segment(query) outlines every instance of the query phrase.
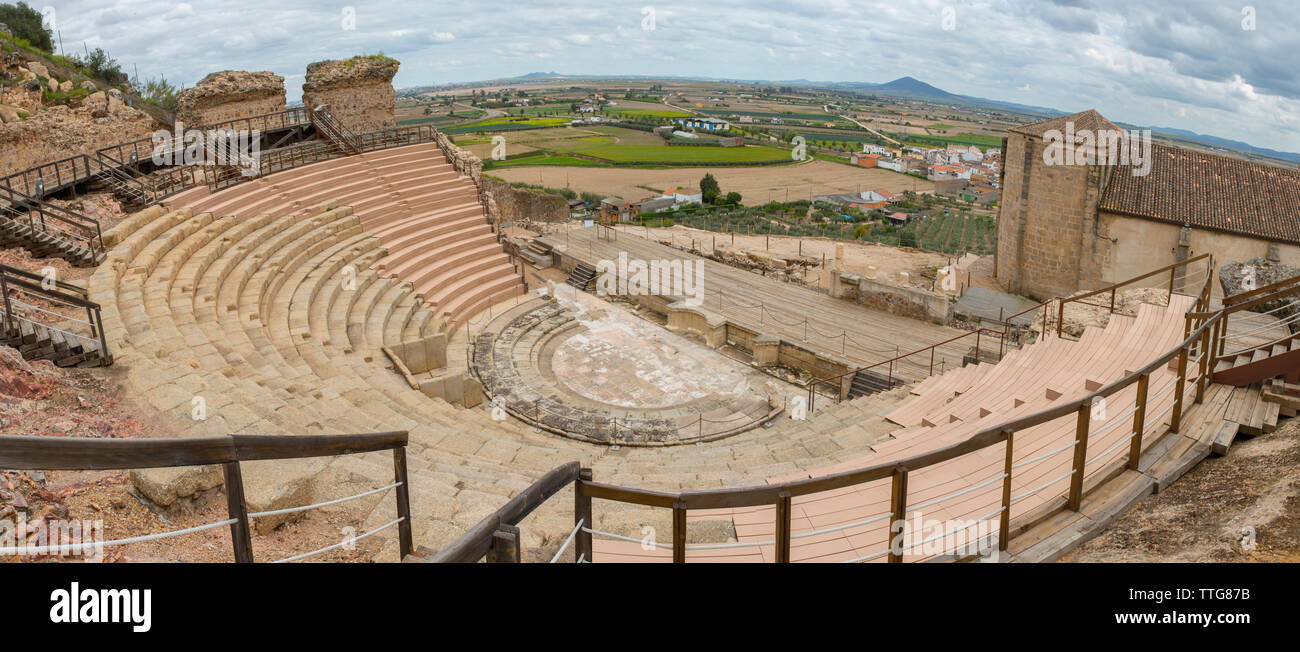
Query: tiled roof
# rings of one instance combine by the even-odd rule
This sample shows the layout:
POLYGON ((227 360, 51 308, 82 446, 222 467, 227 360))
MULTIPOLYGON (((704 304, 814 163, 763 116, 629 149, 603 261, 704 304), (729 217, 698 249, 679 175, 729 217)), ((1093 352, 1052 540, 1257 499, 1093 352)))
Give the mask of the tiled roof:
POLYGON ((1095 132, 1105 130, 1119 130, 1120 128, 1093 109, 1054 118, 1049 120, 1013 128, 1008 131, 1042 138, 1045 132, 1054 129, 1065 133, 1067 122, 1073 122, 1073 131, 1078 132, 1086 129, 1095 132))
POLYGON ((1130 165, 1117 166, 1099 204, 1099 209, 1162 221, 1272 240, 1300 244, 1300 170, 1272 166, 1175 147, 1153 144, 1151 170, 1146 176, 1133 176, 1130 165))

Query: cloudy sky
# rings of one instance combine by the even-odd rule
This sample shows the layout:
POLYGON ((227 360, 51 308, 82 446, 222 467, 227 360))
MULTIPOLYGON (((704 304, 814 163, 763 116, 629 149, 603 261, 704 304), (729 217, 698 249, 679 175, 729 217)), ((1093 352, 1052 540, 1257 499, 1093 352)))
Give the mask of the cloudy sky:
POLYGON ((297 100, 307 62, 381 51, 403 62, 394 85, 402 87, 513 76, 542 70, 571 74, 661 74, 773 80, 790 79, 884 82, 907 74, 951 92, 1071 111, 1094 107, 1116 121, 1182 128, 1300 153, 1300 4, 1295 0, 1247 0, 1248 4, 1215 0, 889 0, 715 0, 687 2, 580 0, 331 3, 296 0, 208 0, 192 3, 157 0, 92 0, 45 3, 33 0, 33 7, 50 7, 67 52, 102 47, 140 77, 162 76, 188 86, 209 72, 226 69, 271 70, 285 77, 290 100, 297 100))

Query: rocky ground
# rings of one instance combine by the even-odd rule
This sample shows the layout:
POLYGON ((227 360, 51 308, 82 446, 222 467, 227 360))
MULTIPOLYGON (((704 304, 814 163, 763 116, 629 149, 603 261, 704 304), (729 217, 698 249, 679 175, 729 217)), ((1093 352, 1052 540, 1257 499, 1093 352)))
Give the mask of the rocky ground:
MULTIPOLYGON (((16 545, 16 537, 37 546, 60 521, 102 522, 102 541, 182 529, 227 518, 224 495, 220 489, 209 491, 182 505, 164 511, 135 493, 124 471, 34 471, 0 470, 0 547, 16 545)), ((50 437, 135 438, 168 436, 169 425, 165 417, 121 391, 123 369, 62 370, 45 361, 26 362, 12 348, 0 347, 0 433, 50 437)), ((265 535, 253 535, 253 547, 258 561, 277 559, 322 547, 361 532, 357 516, 365 505, 316 510, 295 523, 287 524, 265 535)), ((154 561, 221 562, 233 560, 229 528, 223 527, 169 539, 105 548, 102 562, 154 561)), ((313 560, 337 562, 370 561, 378 546, 365 539, 349 549, 341 548, 316 556, 313 560)), ((0 562, 64 562, 84 560, 82 556, 0 556, 0 562)))
POLYGON ((1290 418, 1274 432, 1251 439, 1238 440, 1224 457, 1209 457, 1161 493, 1145 498, 1104 532, 1064 558, 1066 562, 1300 562, 1300 420, 1290 418))
MULTIPOLYGON (((1087 327, 1105 327, 1109 322, 1111 312, 1109 308, 1110 296, 1107 292, 1085 299, 1088 303, 1105 304, 1100 306, 1095 306, 1077 302, 1067 304, 1064 313, 1064 332, 1073 337, 1080 337, 1087 327)), ((1138 307, 1144 303, 1160 306, 1167 306, 1169 297, 1167 289, 1159 288, 1132 288, 1117 292, 1115 299, 1115 313, 1132 316, 1136 315, 1138 307)), ((1031 329, 1035 332, 1042 332, 1043 312, 1039 310, 1031 329)), ((1058 314, 1054 313, 1048 316, 1051 326, 1054 330, 1057 325, 1058 314)), ((1081 291, 1072 297, 1085 293, 1081 291)))

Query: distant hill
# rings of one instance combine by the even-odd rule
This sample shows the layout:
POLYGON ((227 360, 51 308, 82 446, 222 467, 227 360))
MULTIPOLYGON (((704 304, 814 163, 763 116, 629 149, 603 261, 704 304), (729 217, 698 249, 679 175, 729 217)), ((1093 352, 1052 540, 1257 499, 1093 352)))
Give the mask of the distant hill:
POLYGON ((1232 140, 1215 136, 1202 134, 1183 129, 1163 127, 1147 127, 1154 132, 1166 134, 1220 148, 1240 151, 1300 164, 1300 153, 1286 152, 1261 147, 1257 147, 1241 141, 1232 140))
POLYGON ((922 97, 945 99, 956 99, 961 97, 938 88, 909 76, 905 76, 883 84, 874 85, 874 90, 894 92, 922 97))

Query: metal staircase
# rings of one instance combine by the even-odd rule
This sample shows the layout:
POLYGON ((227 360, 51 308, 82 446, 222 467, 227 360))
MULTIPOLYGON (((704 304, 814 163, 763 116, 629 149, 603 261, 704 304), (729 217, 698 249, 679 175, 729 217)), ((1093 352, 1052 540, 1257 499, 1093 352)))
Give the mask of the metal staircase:
POLYGON ((336 120, 330 113, 326 104, 314 108, 311 112, 311 120, 318 134, 328 139, 343 155, 360 154, 363 150, 360 140, 357 135, 336 120))
POLYGON ((105 165, 93 173, 94 178, 111 190, 116 198, 129 210, 140 209, 153 201, 152 194, 143 181, 118 168, 105 165))
POLYGON ((0 247, 14 247, 27 249, 33 257, 60 257, 78 267, 87 267, 99 264, 106 256, 98 221, 81 214, 28 196, 0 183, 0 247))
POLYGON ((111 365, 113 360, 105 339, 99 305, 89 300, 86 289, 64 282, 50 279, 16 268, 0 264, 0 345, 12 346, 27 360, 48 360, 61 367, 95 367, 111 365), (85 320, 58 313, 37 303, 51 304, 86 312, 85 320))

